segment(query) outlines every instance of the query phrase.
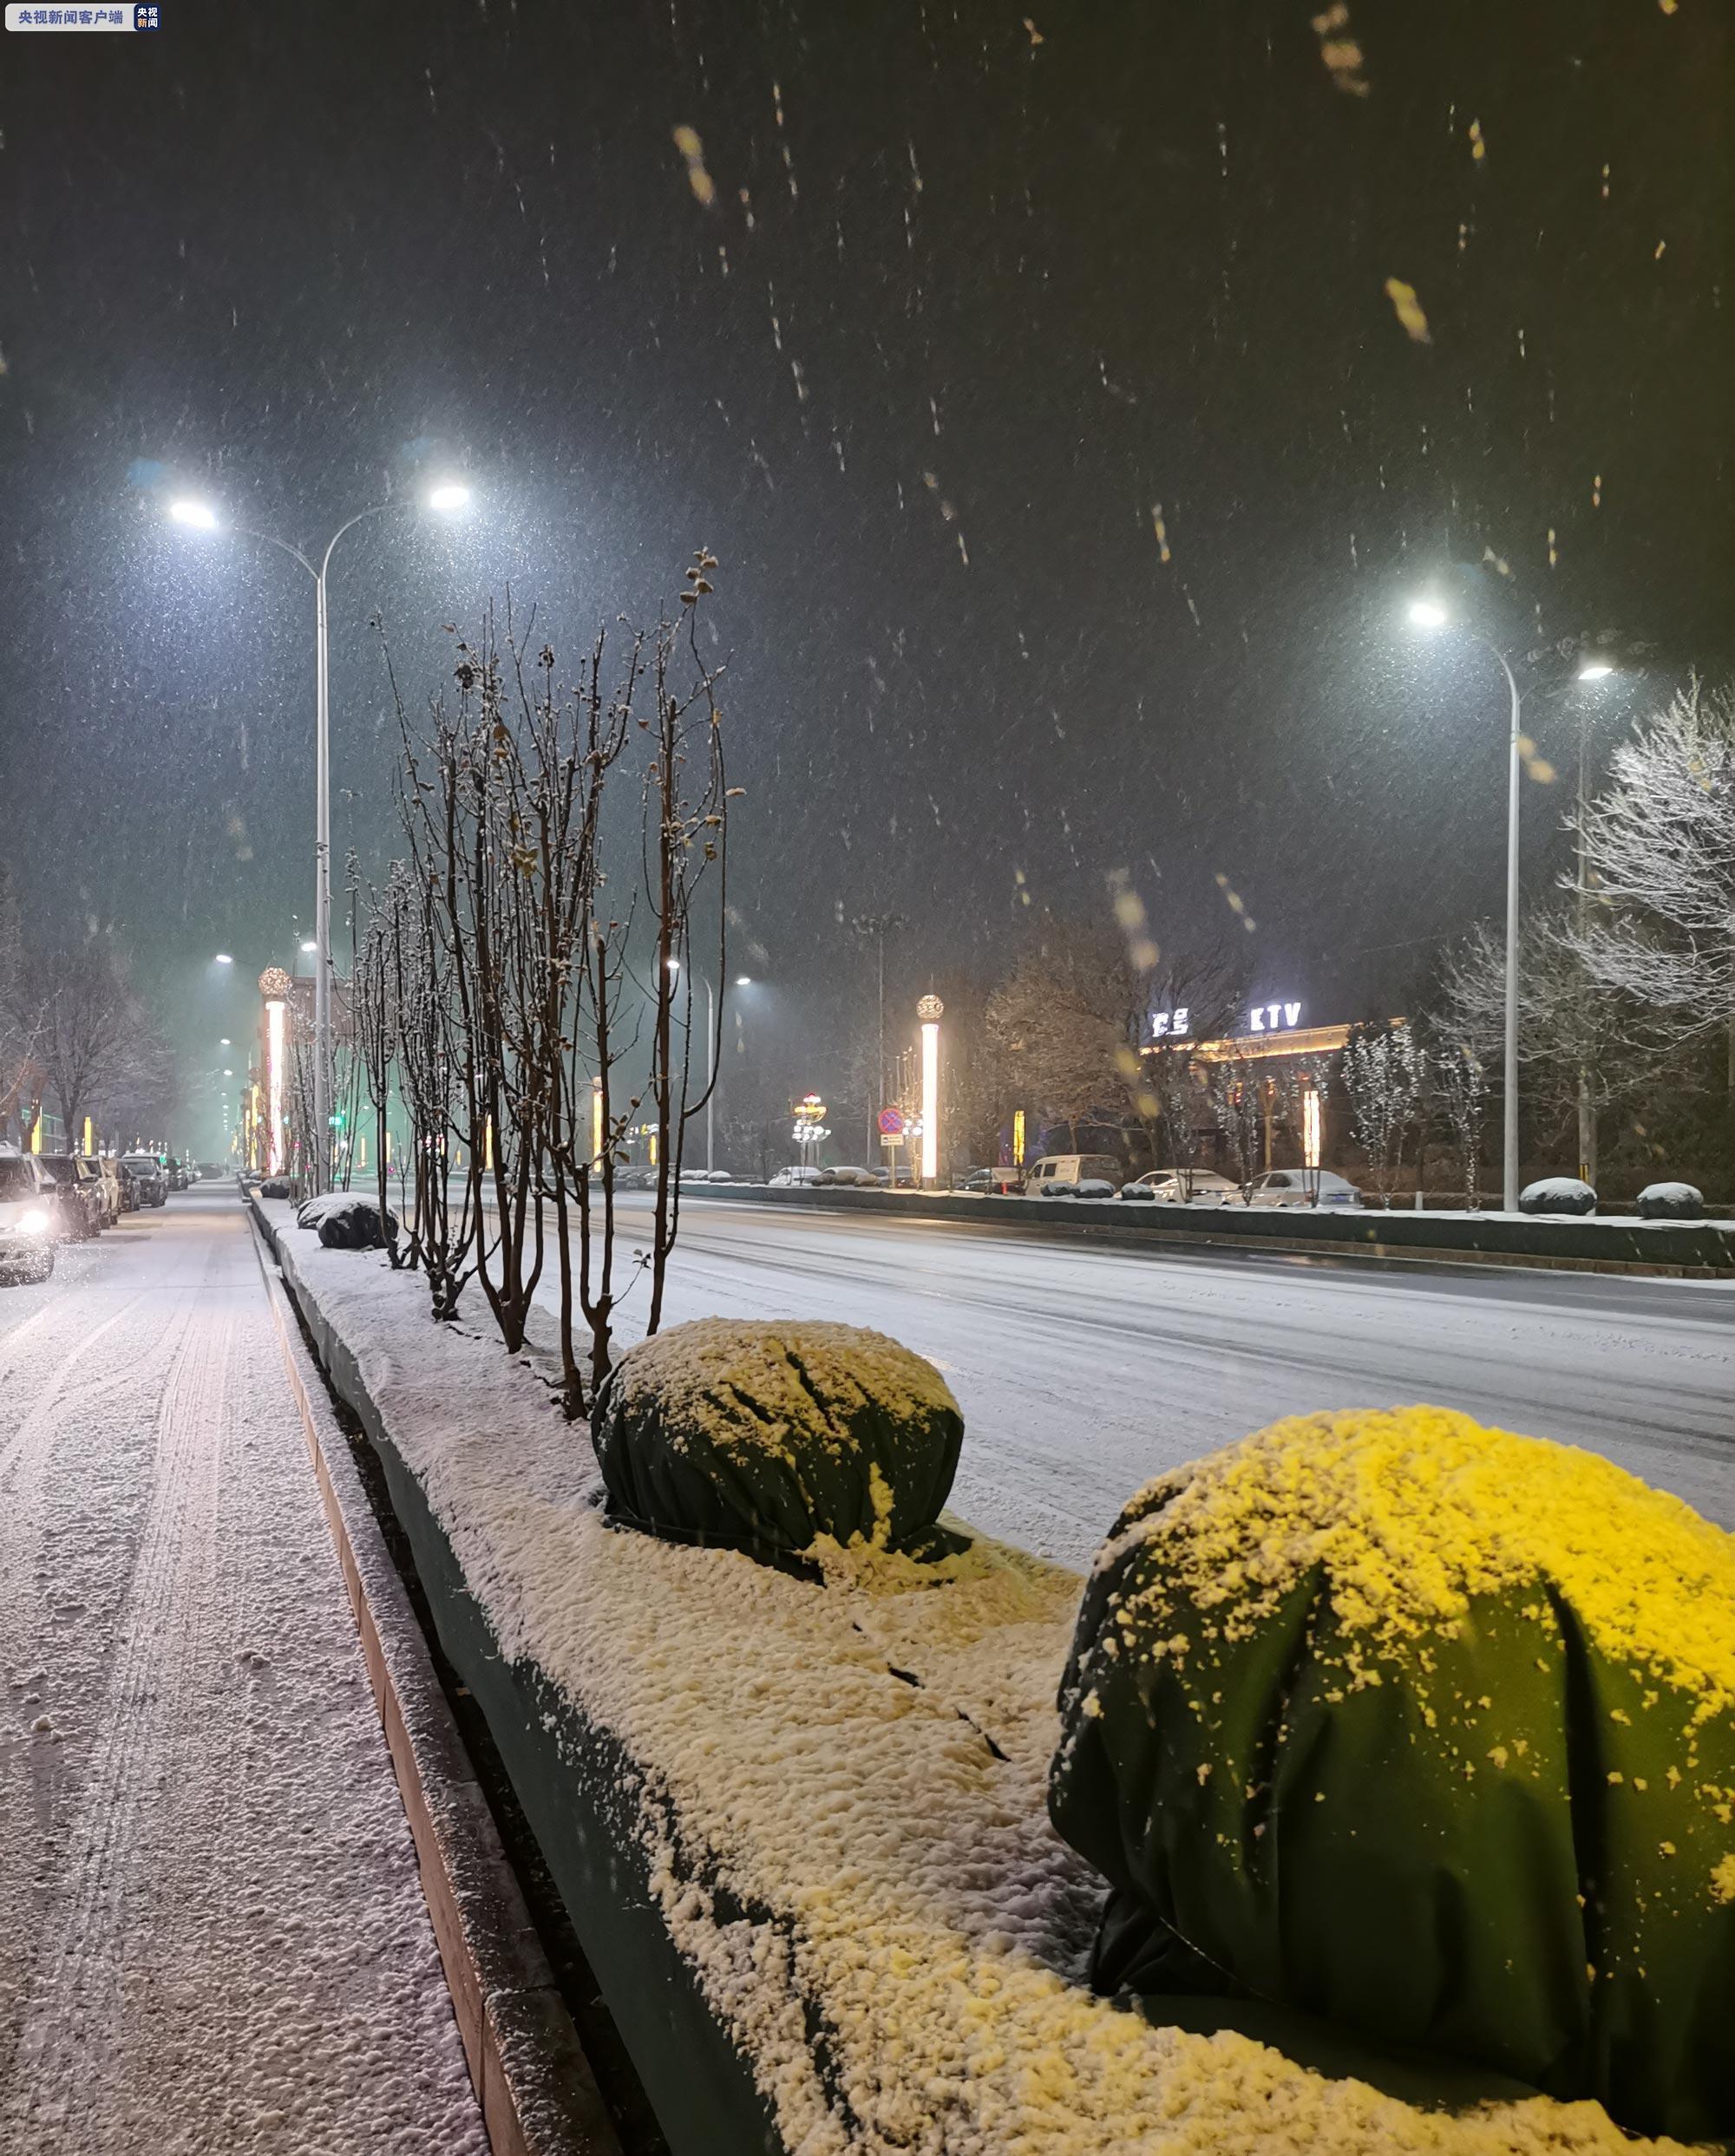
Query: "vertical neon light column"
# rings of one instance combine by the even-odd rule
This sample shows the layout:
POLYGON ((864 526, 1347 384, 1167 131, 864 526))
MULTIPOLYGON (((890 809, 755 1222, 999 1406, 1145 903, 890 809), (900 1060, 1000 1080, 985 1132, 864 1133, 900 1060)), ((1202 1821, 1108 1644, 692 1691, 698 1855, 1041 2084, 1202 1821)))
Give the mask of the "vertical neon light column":
POLYGON ((1321 1158, 1321 1103, 1319 1091, 1310 1086, 1303 1094, 1303 1147, 1304 1165, 1310 1169, 1319 1168, 1321 1158))
POLYGON ((290 977, 282 968, 269 967, 260 975, 259 985, 265 1003, 267 1143, 267 1172, 273 1175, 283 1173, 286 1160, 284 1115, 285 1076, 287 1000, 291 990, 290 977))
POLYGON ((939 1122, 939 1023, 944 1007, 939 996, 930 994, 920 999, 917 1010, 920 1021, 921 1101, 920 1178, 925 1187, 937 1180, 939 1122))

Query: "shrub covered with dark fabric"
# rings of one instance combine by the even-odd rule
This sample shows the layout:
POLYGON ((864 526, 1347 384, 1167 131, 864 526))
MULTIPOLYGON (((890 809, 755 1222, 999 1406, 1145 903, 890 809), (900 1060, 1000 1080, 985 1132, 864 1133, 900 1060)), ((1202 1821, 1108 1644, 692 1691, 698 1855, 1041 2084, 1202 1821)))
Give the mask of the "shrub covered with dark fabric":
POLYGON ((1049 1793, 1055 1826, 1113 1883, 1095 1970, 1097 1988, 1154 2000, 1184 1992, 1297 2009, 1398 2053, 1469 2061, 1562 2098, 1595 2097, 1627 2127, 1698 2141, 1735 2131, 1735 1539, 1594 1454, 1483 1428, 1443 1409, 1319 1415, 1283 1423, 1151 1484, 1123 1512, 1090 1578, 1061 1696, 1063 1731, 1049 1793))
POLYGON ((1682 1182, 1665 1181, 1649 1185, 1639 1193, 1636 1205, 1640 1217, 1648 1219, 1677 1219, 1697 1220, 1704 1217, 1703 1195, 1696 1187, 1682 1182))
POLYGON ((1593 1187, 1576 1178, 1554 1177, 1535 1181, 1522 1191, 1518 1200, 1520 1211, 1529 1215, 1559 1215, 1580 1217, 1594 1213, 1598 1201, 1593 1187))
POLYGON ((291 1196, 291 1185, 289 1179, 284 1177, 268 1177, 259 1186, 260 1196, 266 1199, 286 1199, 291 1196))
POLYGON ((776 1558, 805 1552, 822 1536, 846 1544, 857 1539, 924 1557, 957 1545, 936 1523, 954 1479, 963 1419, 948 1387, 930 1363, 883 1335, 832 1323, 740 1323, 710 1318, 675 1328, 633 1347, 619 1361, 599 1395, 591 1429, 612 1519, 671 1539, 733 1546, 776 1558))
POLYGON ((363 1250, 384 1248, 398 1233, 398 1221, 389 1211, 385 1213, 386 1236, 381 1234, 380 1211, 376 1199, 362 1192, 337 1191, 318 1194, 304 1201, 298 1210, 298 1224, 301 1228, 318 1231, 322 1245, 327 1248, 363 1250))

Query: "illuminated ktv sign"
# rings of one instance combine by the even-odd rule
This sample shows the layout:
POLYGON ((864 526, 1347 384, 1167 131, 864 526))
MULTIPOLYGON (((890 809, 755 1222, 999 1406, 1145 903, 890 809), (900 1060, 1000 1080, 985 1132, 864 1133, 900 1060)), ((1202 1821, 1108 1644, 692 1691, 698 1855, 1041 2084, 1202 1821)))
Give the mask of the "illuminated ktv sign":
MULTIPOLYGON (((1249 1010, 1247 1030, 1251 1035, 1293 1030, 1300 1025, 1304 1005, 1299 1001, 1280 1001, 1255 1005, 1249 1010)), ((1181 1006, 1151 1013, 1150 1035, 1151 1041, 1179 1041, 1191 1038, 1190 1007, 1181 1006)))
POLYGON ((1293 1029, 1299 1025, 1303 1006, 1300 1001, 1285 1001, 1260 1004, 1252 1007, 1249 1015, 1249 1032, 1254 1034, 1293 1029))

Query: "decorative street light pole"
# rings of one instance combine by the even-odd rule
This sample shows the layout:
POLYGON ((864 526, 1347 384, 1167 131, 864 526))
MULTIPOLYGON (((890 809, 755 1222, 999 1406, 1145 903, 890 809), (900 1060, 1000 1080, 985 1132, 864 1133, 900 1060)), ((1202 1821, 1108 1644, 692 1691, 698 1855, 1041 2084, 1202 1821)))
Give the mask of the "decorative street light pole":
MULTIPOLYGON (((272 546, 298 563, 314 580, 316 604, 316 820, 314 1132, 310 1134, 315 1190, 324 1190, 328 1179, 332 1082, 331 996, 330 766, 327 572, 337 540, 361 521, 405 503, 410 497, 395 497, 363 509, 339 526, 324 547, 318 566, 299 548, 272 534, 236 525, 226 527, 238 534, 272 546)), ((169 514, 175 521, 196 530, 213 532, 223 528, 214 508, 200 500, 180 498, 169 503, 169 514)), ((435 487, 426 496, 427 506, 442 513, 462 509, 470 499, 468 486, 448 481, 435 487)))
MULTIPOLYGON (((1495 657, 1506 680, 1509 694, 1504 1006, 1503 1169, 1503 1211, 1516 1212, 1519 1188, 1518 1083, 1518 941, 1521 780, 1521 693, 1512 667, 1497 645, 1477 631, 1469 631, 1470 637, 1495 657)), ((1431 630, 1444 628, 1451 619, 1444 606, 1430 598, 1411 604, 1408 617, 1416 627, 1431 630)))
POLYGON ((921 1035, 921 1101, 920 1180, 925 1188, 937 1181, 939 1122, 939 1022, 943 1013, 943 1004, 940 997, 930 993, 920 998, 917 1007, 921 1035))

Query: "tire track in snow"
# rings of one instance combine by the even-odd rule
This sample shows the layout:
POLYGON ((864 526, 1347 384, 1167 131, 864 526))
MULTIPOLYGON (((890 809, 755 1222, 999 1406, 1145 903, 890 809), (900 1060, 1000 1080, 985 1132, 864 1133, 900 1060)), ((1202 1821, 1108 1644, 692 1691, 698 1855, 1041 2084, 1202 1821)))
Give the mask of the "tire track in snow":
MULTIPOLYGON (((69 1584, 62 1571, 47 1561, 48 1538, 76 1516, 59 1483, 80 1491, 88 1480, 85 1441, 90 1428, 106 1427, 102 1411, 134 1395, 142 1404, 154 1400, 168 1363, 188 1331, 191 1307, 184 1303, 163 1323, 148 1310, 141 1290, 132 1294, 106 1319, 85 1330, 76 1303, 66 1315, 75 1335, 49 1369, 0 1457, 0 1676, 6 1720, 0 1732, 0 1800, 7 1829, 0 1871, 0 2081, 3 2081, 16 2026, 16 2010, 39 1941, 43 1912, 37 1885, 50 1854, 63 1784, 77 1775, 58 1728, 36 1726, 78 1715, 80 1703, 67 1662, 78 1660, 55 1630, 70 1605, 52 1608, 51 1591, 69 1584), (78 1375, 94 1345, 130 1322, 138 1326, 122 1366, 79 1382, 78 1375)), ((122 1522, 110 1521, 95 1555, 111 1565, 125 1555, 111 1546, 122 1522)), ((121 1448, 110 1444, 104 1467, 125 1478, 121 1448)), ((100 1635, 80 1642, 84 1660, 101 1655, 100 1635)))
POLYGON ((126 2064, 121 2039, 130 1925, 153 1898, 152 1836, 143 1829, 147 1813, 174 1806, 203 1749, 203 1679, 213 1637, 233 1637, 215 1548, 232 1317, 207 1316, 195 1335, 183 1323, 160 1407, 151 1500, 120 1623, 119 1646, 102 1707, 88 1780, 65 1860, 71 1904, 31 1986, 20 2049, 21 2077, 29 2093, 23 2124, 69 2133, 69 2147, 85 2146, 84 2123, 101 2114, 112 2085, 126 2064))

